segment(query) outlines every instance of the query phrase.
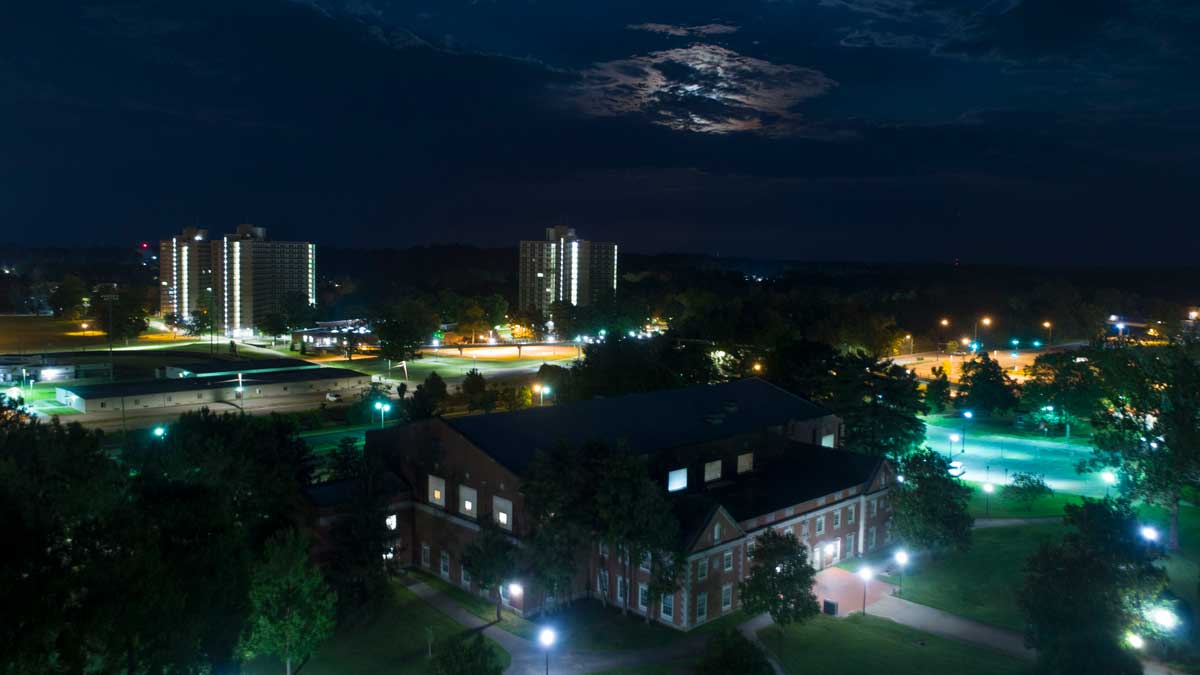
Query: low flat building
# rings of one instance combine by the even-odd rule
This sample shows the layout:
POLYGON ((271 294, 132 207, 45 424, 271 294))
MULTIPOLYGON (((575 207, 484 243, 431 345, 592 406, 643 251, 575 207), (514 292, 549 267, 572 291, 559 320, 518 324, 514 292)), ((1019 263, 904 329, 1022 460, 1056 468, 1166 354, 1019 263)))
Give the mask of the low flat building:
MULTIPOLYGON (((411 559, 402 562, 421 567, 467 589, 478 589, 460 565, 464 549, 478 535, 480 518, 490 518, 517 541, 530 534, 520 482, 537 453, 564 444, 579 447, 598 442, 645 456, 651 475, 671 501, 682 532, 688 563, 679 591, 652 602, 649 596, 649 570, 636 564, 631 580, 617 556, 600 543, 578 553, 580 563, 573 596, 603 597, 619 605, 628 587, 633 611, 648 612, 657 621, 685 631, 741 607, 736 584, 748 575, 748 553, 754 539, 769 528, 793 533, 805 546, 810 560, 817 569, 879 549, 888 542, 890 465, 882 459, 838 450, 842 421, 825 409, 754 377, 724 384, 632 395, 507 413, 435 419, 367 434, 368 450, 380 452, 414 492, 411 559)), ((555 602, 519 575, 513 580, 524 592, 510 596, 507 583, 500 590, 503 603, 520 614, 536 614, 555 602)))
POLYGON ((112 362, 77 361, 69 355, 38 355, 0 355, 0 383, 16 383, 34 381, 38 383, 46 383, 88 378, 112 377, 112 362))
POLYGON ((320 322, 312 328, 293 331, 291 338, 291 349, 315 352, 340 352, 353 340, 359 350, 370 350, 378 347, 378 340, 364 319, 320 322))
POLYGON ((239 404, 243 401, 329 392, 345 394, 357 393, 370 385, 371 376, 360 372, 337 368, 315 368, 317 369, 279 371, 216 377, 192 377, 60 387, 56 389, 56 398, 59 403, 84 413, 113 412, 136 409, 166 408, 221 403, 239 404))

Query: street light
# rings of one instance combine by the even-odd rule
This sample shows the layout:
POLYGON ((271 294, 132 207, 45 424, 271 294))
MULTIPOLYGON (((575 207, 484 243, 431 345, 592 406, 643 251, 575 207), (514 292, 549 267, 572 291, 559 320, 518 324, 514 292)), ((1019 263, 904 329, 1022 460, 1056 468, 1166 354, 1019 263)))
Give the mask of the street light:
POLYGON ((549 656, 550 650, 556 642, 557 637, 556 632, 552 629, 547 627, 540 630, 538 637, 538 641, 545 651, 545 669, 546 675, 549 675, 549 656))
POLYGON ((1139 650, 1144 647, 1144 639, 1139 635, 1132 633, 1128 633, 1126 637, 1126 641, 1129 646, 1134 649, 1139 650))
POLYGON ((166 433, 166 428, 162 426, 158 426, 153 429, 153 434, 156 438, 161 439, 165 437, 166 433))
POLYGON ((1149 542, 1157 542, 1160 536, 1158 530, 1152 526, 1143 526, 1140 530, 1140 534, 1142 538, 1149 542))
POLYGON ((913 336, 910 334, 906 334, 904 339, 908 342, 910 351, 911 356, 914 352, 915 347, 914 346, 913 336))
POLYGON ((539 406, 544 406, 544 398, 546 394, 553 392, 549 385, 543 385, 539 383, 535 383, 532 388, 533 392, 539 394, 539 406))
POLYGON ((956 433, 952 433, 949 435, 950 445, 950 452, 947 456, 947 460, 949 461, 955 444, 959 442, 963 438, 960 434, 956 433))
POLYGON ((982 487, 985 494, 985 517, 990 517, 990 496, 995 490, 995 486, 990 482, 984 484, 982 487))
POLYGON ((991 325, 992 321, 990 317, 985 316, 980 318, 975 322, 974 333, 974 340, 977 341, 978 339, 978 335, 979 325, 982 323, 985 327, 989 327, 991 325))
POLYGON ((1053 342, 1052 335, 1053 337, 1053 326, 1052 322, 1048 321, 1044 321, 1041 326, 1047 330, 1047 344, 1052 346, 1053 342))
POLYGON ((865 617, 866 614, 866 606, 868 585, 874 574, 874 573, 869 566, 864 566, 859 570, 857 574, 863 581, 863 599, 862 612, 865 617))
POLYGON ((1164 629, 1169 630, 1175 629, 1179 623, 1179 618, 1174 612, 1164 607, 1159 607, 1150 611, 1150 619, 1164 629))
POLYGON ((899 567, 899 585, 897 595, 902 597, 903 573, 904 568, 909 561, 909 556, 907 552, 902 549, 895 552, 894 559, 899 567))
POLYGON ((375 410, 379 411, 380 415, 380 428, 383 429, 386 414, 391 411, 391 404, 378 401, 376 401, 374 405, 375 410))
POLYGON ((1102 480, 1106 486, 1106 497, 1108 497, 1109 491, 1109 487, 1117 483, 1117 477, 1115 473, 1111 471, 1103 471, 1100 475, 1102 480))

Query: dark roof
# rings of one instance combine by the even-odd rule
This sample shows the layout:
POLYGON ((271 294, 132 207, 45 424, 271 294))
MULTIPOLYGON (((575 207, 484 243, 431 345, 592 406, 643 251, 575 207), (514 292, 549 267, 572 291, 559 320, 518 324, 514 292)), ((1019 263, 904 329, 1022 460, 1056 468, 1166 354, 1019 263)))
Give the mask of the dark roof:
MULTIPOLYGON (((224 388, 236 386, 236 378, 177 378, 58 387, 86 400, 122 396, 150 395, 224 388)), ((254 385, 329 380, 344 378, 370 378, 368 374, 340 368, 318 368, 316 369, 269 372, 243 376, 243 386, 249 387, 254 385)))
POLYGON ((172 367, 184 370, 198 376, 223 373, 275 371, 279 370, 314 369, 322 366, 301 359, 285 358, 272 358, 268 359, 250 359, 234 361, 208 361, 192 364, 173 365, 172 367))
MULTIPOLYGON (((311 503, 318 508, 332 508, 349 503, 355 496, 358 484, 357 479, 346 479, 310 485, 305 488, 305 495, 311 503)), ((409 490, 407 484, 395 474, 391 472, 381 473, 379 487, 383 495, 394 496, 409 490)))
POLYGON ((729 483, 706 490, 703 494, 721 504, 736 520, 741 521, 767 514, 819 497, 864 484, 872 478, 883 462, 882 458, 794 442, 789 444, 784 454, 755 466, 752 474, 740 476, 729 483))
POLYGON ((720 507, 719 503, 704 494, 680 494, 671 498, 672 511, 679 524, 679 530, 684 550, 690 550, 696 539, 711 520, 720 507))
POLYGON ((833 414, 827 410, 758 378, 749 378, 716 385, 705 385, 572 403, 512 412, 448 418, 446 422, 497 461, 516 473, 522 473, 538 450, 551 448, 561 443, 577 446, 596 441, 612 445, 622 444, 634 451, 646 453, 716 440, 785 424, 791 420, 813 419, 833 414))

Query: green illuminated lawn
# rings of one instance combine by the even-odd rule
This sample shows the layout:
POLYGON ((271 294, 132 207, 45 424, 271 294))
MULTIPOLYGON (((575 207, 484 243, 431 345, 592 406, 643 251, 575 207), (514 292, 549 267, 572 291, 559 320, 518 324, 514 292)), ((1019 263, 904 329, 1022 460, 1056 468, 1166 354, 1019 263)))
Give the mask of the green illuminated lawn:
POLYGON ((1019 631, 1023 622, 1016 600, 1017 590, 1022 582, 1024 562, 1042 543, 1057 541, 1065 531, 1065 526, 1059 523, 990 528, 974 530, 972 548, 967 553, 948 553, 938 558, 923 554, 915 556, 906 569, 903 580, 903 595, 905 599, 990 624, 1019 631))
MULTIPOLYGON (((1046 434, 1035 428, 1018 428, 1014 425, 1012 416, 996 416, 985 418, 976 416, 970 423, 970 432, 972 436, 979 437, 995 436, 1002 437, 1056 441, 1069 444, 1090 447, 1092 430, 1089 423, 1081 422, 1072 425, 1072 434, 1069 440, 1060 434, 1046 434)), ((956 430, 962 427, 963 420, 956 416, 947 416, 934 414, 922 418, 926 424, 956 430)))
MULTIPOLYGON (((418 675, 430 672, 426 651, 426 627, 433 628, 435 641, 463 632, 464 628, 397 583, 393 583, 388 603, 370 623, 346 627, 325 643, 301 671, 305 675, 376 675, 380 673, 394 673, 402 675, 418 675)), ((249 675, 275 675, 283 672, 283 666, 273 658, 262 657, 244 665, 243 672, 249 675)), ((509 654, 497 644, 493 644, 506 668, 511 659, 509 654)))
MULTIPOLYGON (((491 622, 495 621, 495 603, 465 590, 459 586, 450 583, 441 578, 423 571, 414 569, 409 572, 423 583, 448 596, 469 612, 486 621, 491 622)), ((529 640, 535 640, 538 627, 534 623, 517 616, 510 611, 505 610, 501 612, 502 619, 496 626, 510 633, 529 640)))
POLYGON ((821 615, 804 624, 789 626, 784 632, 784 647, 780 653, 779 630, 773 626, 758 632, 761 642, 781 660, 787 673, 839 673, 845 675, 958 675, 1016 675, 1030 672, 1030 664, 996 652, 915 630, 882 618, 855 616, 841 620, 821 615))
POLYGON ((1067 504, 1080 504, 1081 497, 1076 495, 1057 493, 1034 502, 1029 510, 1019 503, 1004 499, 1002 495, 1003 487, 998 486, 989 499, 978 482, 964 481, 964 483, 973 490, 968 506, 970 514, 976 518, 1054 518, 1063 516, 1063 507, 1067 504))

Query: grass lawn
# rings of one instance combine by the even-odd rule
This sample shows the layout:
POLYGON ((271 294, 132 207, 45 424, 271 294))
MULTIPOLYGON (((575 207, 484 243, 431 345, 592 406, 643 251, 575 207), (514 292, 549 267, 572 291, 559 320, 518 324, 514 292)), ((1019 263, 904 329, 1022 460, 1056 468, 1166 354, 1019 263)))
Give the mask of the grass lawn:
POLYGON ((982 482, 963 481, 973 491, 968 506, 970 514, 976 518, 1054 518, 1063 516, 1063 507, 1067 504, 1081 504, 1081 497, 1077 495, 1058 493, 1034 502, 1029 510, 1019 503, 1004 499, 1002 486, 998 486, 989 499, 982 489, 982 482))
MULTIPOLYGON (((485 621, 491 622, 495 621, 495 603, 436 576, 414 568, 409 573, 427 585, 450 597, 466 610, 485 621)), ((539 625, 522 618, 507 610, 502 610, 501 614, 502 618, 497 627, 520 637, 530 640, 535 640, 539 625)))
POLYGON ((773 626, 760 631, 759 636, 765 646, 781 660, 787 673, 839 673, 845 675, 959 675, 967 672, 973 675, 1015 675, 1029 672, 1031 664, 996 652, 921 632, 881 618, 856 616, 844 619, 836 619, 821 615, 808 622, 788 627, 784 632, 784 649, 780 656, 779 629, 773 626))
POLYGON ((642 666, 595 671, 589 675, 691 675, 696 664, 697 660, 687 660, 683 661, 674 661, 642 666))
MULTIPOLYGON (((968 432, 975 436, 995 436, 1063 442, 1075 445, 1090 447, 1092 430, 1090 424, 1083 422, 1072 424, 1071 437, 1068 441, 1061 433, 1052 432, 1048 435, 1035 428, 1017 428, 1014 424, 1012 416, 994 416, 989 418, 977 417, 971 420, 968 432)), ((961 429, 963 420, 955 415, 929 415, 923 418, 926 424, 956 430, 961 429)))
POLYGON ((948 553, 938 559, 923 555, 915 557, 907 567, 903 580, 903 595, 905 599, 983 622, 1015 630, 1022 629, 1022 619, 1016 601, 1016 593, 1022 581, 1024 562, 1043 542, 1056 541, 1065 531, 1065 526, 1058 523, 980 529, 973 532, 973 545, 967 553, 948 553))
MULTIPOLYGON (((430 672, 427 650, 426 628, 432 628, 435 641, 460 633, 465 629, 397 583, 391 586, 392 596, 389 603, 367 624, 346 627, 321 646, 317 653, 301 670, 306 675, 375 675, 379 673, 414 675, 430 672)), ((273 658, 261 657, 244 665, 242 671, 248 675, 276 675, 283 672, 283 666, 273 658)), ((503 648, 493 643, 506 668, 512 658, 503 648)))

